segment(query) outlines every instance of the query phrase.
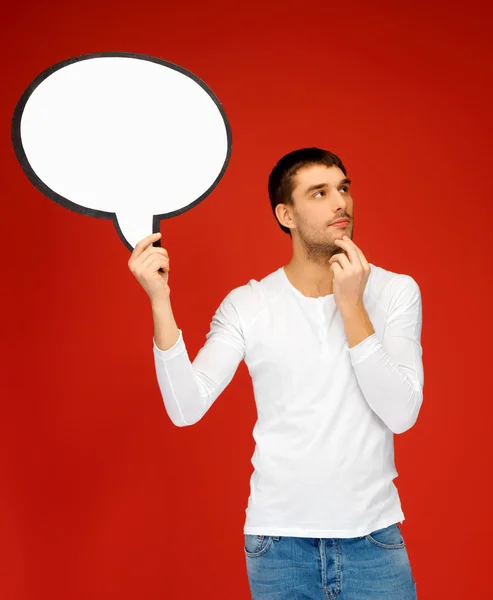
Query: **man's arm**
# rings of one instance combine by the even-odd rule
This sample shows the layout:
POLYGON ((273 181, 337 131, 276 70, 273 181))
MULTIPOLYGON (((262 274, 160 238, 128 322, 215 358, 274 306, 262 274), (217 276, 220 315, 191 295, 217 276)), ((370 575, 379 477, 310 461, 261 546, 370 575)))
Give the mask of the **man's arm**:
POLYGON ((172 422, 177 426, 185 426, 197 423, 204 415, 233 378, 239 364, 245 355, 245 345, 238 315, 228 295, 221 304, 212 319, 210 330, 206 336, 206 342, 191 363, 183 338, 182 331, 178 329, 174 320, 170 302, 164 302, 153 306, 154 332, 153 349, 157 379, 166 410, 172 422))
POLYGON ((373 326, 365 307, 362 304, 349 310, 341 312, 349 348, 350 349, 359 344, 367 338, 375 333, 373 326))
POLYGON ((175 321, 171 305, 170 296, 165 297, 160 297, 155 300, 151 300, 152 315, 154 330, 154 336, 153 338, 155 346, 162 351, 167 351, 177 343, 179 336, 179 330, 175 321))
POLYGON ((379 341, 364 307, 356 308, 342 315, 349 342, 349 353, 356 377, 366 400, 372 409, 395 434, 402 433, 411 428, 416 421, 423 399, 424 373, 423 369, 421 340, 422 318, 422 306, 419 286, 410 276, 406 275, 401 278, 398 289, 393 298, 382 341, 379 341))

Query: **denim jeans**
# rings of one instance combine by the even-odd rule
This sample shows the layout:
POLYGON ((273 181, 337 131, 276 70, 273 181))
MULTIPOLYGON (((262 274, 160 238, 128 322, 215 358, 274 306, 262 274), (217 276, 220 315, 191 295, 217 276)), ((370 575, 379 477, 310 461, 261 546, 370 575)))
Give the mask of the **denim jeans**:
POLYGON ((246 534, 244 551, 252 600, 365 600, 417 600, 416 586, 412 573, 405 542, 399 525, 396 523, 363 536, 350 538, 312 538, 269 536, 246 534))

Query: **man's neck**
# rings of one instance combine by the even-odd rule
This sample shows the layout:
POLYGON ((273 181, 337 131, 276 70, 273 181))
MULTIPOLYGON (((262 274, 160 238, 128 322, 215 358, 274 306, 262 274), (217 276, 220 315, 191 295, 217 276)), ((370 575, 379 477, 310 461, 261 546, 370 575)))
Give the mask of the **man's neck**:
POLYGON ((306 262, 302 263, 292 259, 284 268, 285 273, 292 285, 305 296, 315 298, 329 295, 333 293, 332 280, 332 272, 329 265, 323 265, 306 262))

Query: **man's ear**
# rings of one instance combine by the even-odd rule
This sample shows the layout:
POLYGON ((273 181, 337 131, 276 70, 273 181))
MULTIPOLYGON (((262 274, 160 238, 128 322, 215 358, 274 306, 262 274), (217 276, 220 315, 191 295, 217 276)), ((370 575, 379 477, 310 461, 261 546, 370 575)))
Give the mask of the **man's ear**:
POLYGON ((276 207, 275 209, 276 215, 279 221, 283 226, 288 227, 283 221, 284 219, 288 218, 288 209, 287 205, 283 203, 279 203, 276 207))

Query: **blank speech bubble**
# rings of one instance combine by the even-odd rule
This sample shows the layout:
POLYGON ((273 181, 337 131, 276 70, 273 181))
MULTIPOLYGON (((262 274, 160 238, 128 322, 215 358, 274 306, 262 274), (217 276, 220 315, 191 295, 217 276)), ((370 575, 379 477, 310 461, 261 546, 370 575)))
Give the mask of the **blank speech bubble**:
POLYGON ((194 74, 180 66, 146 55, 126 53, 97 53, 74 57, 55 64, 38 75, 25 90, 15 108, 12 123, 12 141, 17 158, 30 181, 47 197, 69 209, 89 216, 113 220, 119 236, 131 252, 139 240, 160 230, 160 220, 178 215, 190 209, 208 196, 224 174, 230 159, 232 139, 230 125, 221 104, 210 88, 194 74))

